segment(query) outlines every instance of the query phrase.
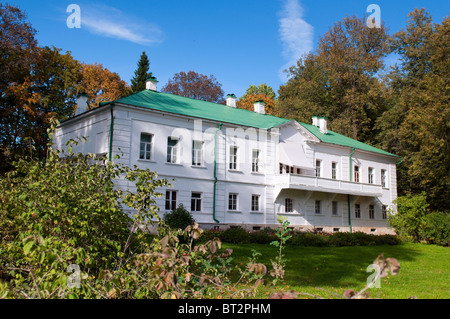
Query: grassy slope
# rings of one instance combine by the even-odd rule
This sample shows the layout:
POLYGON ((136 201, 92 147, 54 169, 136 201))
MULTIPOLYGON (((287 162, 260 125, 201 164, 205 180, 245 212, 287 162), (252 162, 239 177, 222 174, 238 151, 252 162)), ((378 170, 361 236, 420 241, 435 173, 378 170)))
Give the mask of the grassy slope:
MULTIPOLYGON (((299 292, 308 293, 328 298, 338 297, 347 289, 358 291, 364 288, 368 276, 374 272, 365 272, 367 268, 379 254, 383 253, 387 257, 395 257, 400 263, 400 273, 396 276, 389 276, 381 279, 381 287, 369 289, 371 298, 403 299, 413 296, 422 299, 450 298, 450 248, 431 245, 404 243, 400 245, 392 246, 319 247, 309 247, 287 246, 284 252, 286 262, 284 283, 275 288, 271 286, 264 286, 259 292, 256 298, 265 298, 276 289, 286 291, 293 289, 299 292)), ((271 268, 270 260, 276 258, 276 248, 270 245, 259 245, 255 244, 241 245, 224 244, 223 247, 233 249, 234 262, 239 263, 246 263, 253 249, 262 254, 258 260, 271 268)))

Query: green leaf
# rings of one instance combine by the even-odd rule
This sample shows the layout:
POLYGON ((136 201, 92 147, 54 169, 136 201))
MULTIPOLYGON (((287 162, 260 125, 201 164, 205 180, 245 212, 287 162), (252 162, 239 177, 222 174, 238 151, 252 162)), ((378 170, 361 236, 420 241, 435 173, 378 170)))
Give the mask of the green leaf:
POLYGON ((27 255, 28 255, 30 251, 34 244, 34 241, 30 241, 26 243, 23 249, 24 250, 24 254, 27 255))

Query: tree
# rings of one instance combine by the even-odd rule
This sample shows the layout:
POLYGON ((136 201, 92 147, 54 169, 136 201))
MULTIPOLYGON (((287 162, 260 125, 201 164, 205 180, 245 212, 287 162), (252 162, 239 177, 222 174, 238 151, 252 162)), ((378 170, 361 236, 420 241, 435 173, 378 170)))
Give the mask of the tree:
POLYGON ((254 85, 250 85, 246 92, 236 103, 238 108, 246 109, 254 112, 254 103, 258 101, 263 101, 265 104, 265 110, 266 114, 276 115, 275 112, 275 93, 273 89, 269 86, 264 83, 258 86, 254 85))
POLYGON ((271 87, 264 83, 263 83, 258 86, 254 85, 250 85, 247 89, 245 94, 241 97, 242 101, 246 99, 248 95, 254 95, 263 94, 268 97, 274 100, 276 99, 276 95, 272 87, 271 87))
POLYGON ((88 103, 91 108, 95 108, 102 102, 112 101, 130 94, 130 89, 126 82, 122 80, 118 74, 107 69, 101 64, 96 63, 92 64, 82 64, 82 68, 81 72, 82 76, 82 80, 80 86, 80 90, 84 91, 88 96, 88 103))
POLYGON ((149 70, 150 63, 145 51, 141 54, 140 60, 138 62, 137 68, 135 72, 134 76, 131 80, 131 89, 132 93, 136 93, 145 89, 146 87, 146 81, 148 78, 153 76, 151 71, 150 73, 149 70))
POLYGON ((23 142, 24 135, 21 130, 24 117, 26 117, 26 109, 22 106, 24 102, 33 103, 37 97, 31 94, 28 89, 31 85, 30 72, 31 66, 35 63, 37 42, 35 38, 36 31, 26 20, 26 14, 16 7, 0 3, 0 112, 0 172, 6 171, 11 169, 11 163, 23 142), (21 94, 14 97, 14 92, 21 94))
POLYGON ((224 93, 221 87, 222 86, 213 75, 208 76, 191 71, 190 70, 188 73, 182 72, 175 74, 161 90, 163 92, 205 101, 216 103, 223 103, 224 98, 223 97, 224 93))
POLYGON ((423 9, 417 9, 410 13, 407 28, 395 33, 391 42, 394 50, 401 58, 401 63, 389 75, 391 106, 377 121, 379 145, 386 149, 405 158, 398 170, 399 195, 403 195, 407 193, 418 194, 425 190, 428 201, 432 209, 446 211, 450 205, 450 180, 449 176, 450 166, 450 155, 449 138, 450 132, 449 81, 449 45, 450 19, 446 17, 441 24, 433 24, 431 16, 423 9))
POLYGON ((312 115, 326 116, 329 120, 329 126, 331 130, 365 142, 373 142, 374 138, 373 128, 377 117, 386 107, 383 95, 383 83, 377 76, 384 66, 383 59, 390 50, 386 42, 388 38, 386 29, 383 24, 380 28, 369 28, 365 26, 364 20, 356 17, 347 17, 332 26, 329 31, 320 38, 317 51, 309 54, 300 59, 297 64, 289 69, 290 78, 286 84, 280 87, 277 108, 282 115, 310 123, 312 115))
POLYGON ((261 101, 265 103, 265 113, 268 114, 272 115, 276 115, 275 111, 275 100, 271 97, 264 94, 245 94, 246 98, 242 97, 238 100, 236 104, 238 108, 254 111, 254 103, 258 101, 261 101))

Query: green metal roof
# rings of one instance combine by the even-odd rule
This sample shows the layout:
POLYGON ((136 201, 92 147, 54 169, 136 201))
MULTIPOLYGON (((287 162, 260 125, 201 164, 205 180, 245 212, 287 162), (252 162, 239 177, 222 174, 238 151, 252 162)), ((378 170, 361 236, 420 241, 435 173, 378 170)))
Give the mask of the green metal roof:
POLYGON ((265 115, 242 109, 235 108, 225 105, 198 100, 193 99, 171 94, 158 92, 150 90, 144 90, 135 94, 113 101, 116 103, 120 103, 142 107, 161 111, 222 122, 264 129, 269 129, 289 121, 289 120, 269 115, 265 115))
POLYGON ((385 151, 364 143, 356 140, 334 132, 329 130, 328 130, 327 134, 320 132, 319 127, 314 125, 308 124, 298 122, 321 141, 321 142, 333 144, 350 147, 357 149, 373 152, 386 155, 400 157, 396 155, 385 151))
MULTIPOLYGON (((291 121, 287 119, 265 114, 260 114, 255 112, 223 105, 184 97, 172 94, 153 91, 151 90, 144 90, 123 98, 119 99, 113 102, 141 107, 166 112, 204 119, 264 129, 269 129, 291 121)), ((329 130, 327 134, 322 134, 317 126, 298 122, 322 142, 344 146, 391 156, 398 156, 374 147, 329 130)))

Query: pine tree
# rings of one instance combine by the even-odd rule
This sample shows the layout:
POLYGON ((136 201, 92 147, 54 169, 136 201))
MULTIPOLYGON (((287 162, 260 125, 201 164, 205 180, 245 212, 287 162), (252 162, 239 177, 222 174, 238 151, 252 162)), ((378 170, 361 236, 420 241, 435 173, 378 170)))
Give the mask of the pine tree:
POLYGON ((134 76, 131 80, 131 88, 133 93, 135 93, 145 89, 146 85, 146 81, 148 78, 153 76, 151 71, 150 73, 149 70, 150 63, 145 51, 141 54, 141 56, 134 76))

